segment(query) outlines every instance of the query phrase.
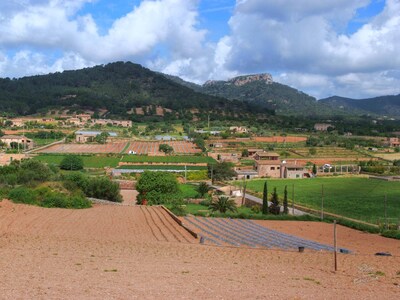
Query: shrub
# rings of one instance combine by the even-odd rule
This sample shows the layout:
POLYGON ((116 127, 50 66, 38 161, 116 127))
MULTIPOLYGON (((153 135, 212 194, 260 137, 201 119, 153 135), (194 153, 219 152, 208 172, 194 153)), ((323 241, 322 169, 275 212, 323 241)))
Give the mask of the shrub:
POLYGON ((14 189, 9 192, 8 197, 11 200, 16 203, 33 204, 37 204, 36 197, 34 191, 26 187, 19 187, 14 189))
POLYGON ((222 213, 226 213, 227 211, 236 212, 237 210, 236 204, 234 200, 229 198, 229 197, 224 196, 220 196, 217 200, 212 201, 209 207, 210 210, 214 211, 218 211, 222 213))
POLYGON ((84 166, 82 158, 76 155, 68 155, 64 157, 60 163, 59 167, 64 170, 79 170, 83 169, 84 166))

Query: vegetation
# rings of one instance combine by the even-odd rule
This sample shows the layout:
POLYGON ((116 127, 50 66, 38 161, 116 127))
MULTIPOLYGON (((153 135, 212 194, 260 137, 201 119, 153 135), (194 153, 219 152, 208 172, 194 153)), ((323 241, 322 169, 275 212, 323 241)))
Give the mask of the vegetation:
POLYGON ((79 193, 73 194, 68 194, 55 191, 47 187, 38 187, 34 189, 27 188, 22 186, 11 190, 8 195, 9 199, 16 203, 21 203, 51 208, 55 207, 62 208, 72 208, 76 209, 87 208, 91 207, 91 202, 87 200, 84 196, 79 193))
POLYGON ((120 193, 120 189, 118 183, 111 181, 108 177, 102 176, 91 177, 77 172, 73 173, 67 174, 63 177, 65 187, 72 191, 82 190, 84 194, 88 197, 96 198, 110 201, 115 202, 123 202, 120 193))
POLYGON ((220 162, 222 163, 210 164, 208 166, 209 177, 214 181, 219 181, 228 180, 232 179, 235 175, 235 173, 233 169, 233 164, 225 162, 220 162))
POLYGON ((106 143, 109 136, 109 133, 107 132, 101 132, 101 133, 95 136, 94 141, 100 144, 104 144, 106 143))
POLYGON ((267 181, 265 181, 264 184, 263 191, 263 195, 262 200, 263 198, 262 205, 262 213, 264 214, 268 214, 268 192, 267 181))
POLYGON ((66 155, 61 161, 59 167, 64 170, 79 170, 83 169, 84 165, 83 161, 81 157, 76 155, 66 155))
MULTIPOLYGON (((324 211, 342 216, 376 224, 384 219, 385 212, 385 193, 387 196, 387 201, 386 205, 388 218, 398 218, 400 215, 400 208, 398 205, 398 196, 400 193, 400 182, 394 182, 357 177, 335 177, 331 178, 317 178, 297 180, 279 179, 277 180, 269 179, 269 185, 277 188, 277 192, 283 192, 285 185, 289 186, 294 185, 295 199, 295 204, 300 205, 317 210, 321 209, 321 196, 322 184, 324 188, 324 211)), ((261 196, 263 190, 264 180, 251 180, 247 182, 247 189, 256 192, 261 196)))
POLYGON ((33 114, 62 106, 67 107, 73 112, 88 108, 96 111, 100 108, 108 109, 110 117, 129 118, 137 122, 150 121, 157 121, 161 118, 155 114, 157 105, 173 110, 172 112, 164 112, 164 120, 174 120, 178 117, 185 120, 192 121, 193 115, 190 111, 193 107, 199 109, 198 117, 206 120, 208 112, 215 118, 233 119, 239 117, 248 117, 250 113, 266 113, 250 104, 237 101, 230 101, 226 99, 198 93, 189 88, 179 85, 161 75, 139 65, 128 62, 117 62, 102 66, 46 75, 26 77, 19 79, 0 79, 0 111, 22 115, 33 114), (133 108, 143 108, 144 115, 127 114, 133 108))
POLYGON ((200 197, 203 197, 209 192, 210 188, 206 182, 202 182, 198 185, 197 190, 198 192, 200 197))
POLYGON ((221 196, 216 199, 212 201, 209 207, 210 210, 213 211, 217 211, 221 213, 225 213, 229 211, 232 212, 236 212, 237 210, 236 204, 234 200, 226 196, 221 196))
POLYGON ((271 214, 278 215, 280 212, 280 208, 278 196, 277 191, 275 186, 271 198, 271 203, 269 207, 269 211, 271 214))
POLYGON ((137 197, 137 203, 142 204, 147 203, 151 205, 156 205, 174 202, 182 199, 182 195, 179 191, 178 184, 177 180, 175 176, 169 173, 161 172, 153 172, 145 171, 140 177, 137 183, 136 188, 139 193, 137 197))
POLYGON ((170 154, 174 151, 173 147, 167 144, 160 144, 159 147, 159 151, 164 152, 166 154, 170 154))

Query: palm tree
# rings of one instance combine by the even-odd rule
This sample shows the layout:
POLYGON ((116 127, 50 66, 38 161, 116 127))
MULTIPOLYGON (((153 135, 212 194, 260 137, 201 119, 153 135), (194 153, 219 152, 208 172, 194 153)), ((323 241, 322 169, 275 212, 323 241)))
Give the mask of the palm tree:
POLYGON ((209 207, 209 209, 213 211, 213 212, 218 211, 222 213, 226 213, 227 211, 236 212, 237 210, 236 204, 234 200, 226 196, 221 196, 216 200, 212 201, 209 207))
POLYGON ((200 197, 204 197, 205 193, 206 195, 210 189, 210 188, 206 182, 201 182, 197 188, 197 192, 199 193, 200 197))

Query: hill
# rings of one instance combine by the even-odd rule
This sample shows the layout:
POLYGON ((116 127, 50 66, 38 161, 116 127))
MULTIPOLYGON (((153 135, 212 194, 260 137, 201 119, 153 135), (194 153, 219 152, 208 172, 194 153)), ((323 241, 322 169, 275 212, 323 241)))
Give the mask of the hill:
POLYGON ((269 73, 239 76, 225 81, 208 81, 201 85, 197 85, 193 83, 185 81, 178 77, 168 75, 164 75, 179 84, 191 88, 196 91, 213 96, 223 97, 231 100, 235 99, 246 102, 275 111, 277 115, 304 116, 327 117, 335 115, 342 115, 348 113, 332 106, 328 106, 303 92, 286 85, 275 82, 269 73))
POLYGON ((338 109, 345 111, 352 111, 357 114, 362 114, 379 115, 398 118, 400 114, 400 93, 399 95, 387 96, 382 96, 373 98, 361 99, 360 100, 336 96, 331 97, 319 100, 318 102, 324 103, 326 105, 333 108, 338 109))
POLYGON ((0 111, 20 115, 29 115, 42 112, 57 108, 69 108, 76 111, 83 109, 99 110, 105 108, 109 117, 137 119, 156 118, 156 106, 164 109, 164 118, 176 118, 192 120, 194 117, 201 118, 208 114, 215 115, 219 118, 232 119, 254 117, 254 114, 263 115, 273 113, 266 109, 262 110, 254 104, 235 100, 228 100, 224 98, 202 94, 175 82, 159 74, 139 65, 128 62, 117 62, 84 69, 51 74, 34 76, 17 79, 0 79, 0 111), (142 115, 136 115, 137 111, 135 108, 141 108, 142 115))

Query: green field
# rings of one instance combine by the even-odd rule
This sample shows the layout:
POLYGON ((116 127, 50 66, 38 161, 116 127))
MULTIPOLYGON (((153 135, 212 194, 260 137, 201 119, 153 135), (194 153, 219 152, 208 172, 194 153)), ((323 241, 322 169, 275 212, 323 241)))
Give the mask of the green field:
MULTIPOLYGON (((120 156, 92 155, 82 155, 82 160, 83 158, 85 168, 96 168, 113 167, 117 167, 119 162, 146 163, 212 163, 216 161, 210 157, 194 156, 154 156, 156 157, 148 156, 130 156, 126 155, 121 158, 120 156)), ((65 156, 66 155, 59 155, 45 154, 36 156, 33 158, 49 164, 58 165, 65 156)), ((202 170, 207 168, 205 167, 197 167, 193 168, 189 166, 186 168, 189 170, 202 170)), ((157 166, 158 169, 169 169, 168 166, 157 166)), ((184 166, 169 166, 170 167, 180 167, 176 170, 184 170, 184 166)), ((150 169, 153 167, 140 166, 140 168, 150 169)), ((127 168, 133 168, 131 167, 124 167, 127 168)), ((138 167, 134 166, 136 168, 138 167)))
MULTIPOLYGON (((126 169, 155 170, 176 170, 181 171, 185 170, 185 166, 183 165, 125 165, 117 168, 118 169, 126 169)), ((190 171, 194 171, 205 170, 208 168, 205 166, 188 166, 187 165, 186 170, 190 171)))
POLYGON ((126 155, 122 158, 121 162, 126 162, 141 163, 145 162, 166 163, 215 163, 214 159, 210 157, 200 156, 148 156, 126 155))
MULTIPOLYGON (((96 156, 86 156, 82 155, 81 157, 82 157, 84 163, 84 167, 87 168, 95 168, 114 167, 118 166, 120 159, 119 157, 96 156)), ((61 161, 65 156, 66 155, 39 155, 35 157, 34 158, 34 159, 39 160, 46 163, 55 165, 59 165, 61 161)))
MULTIPOLYGON (((295 203, 314 209, 320 210, 321 206, 322 185, 324 193, 324 211, 372 223, 377 223, 379 219, 382 221, 385 215, 385 193, 387 196, 387 218, 400 218, 400 182, 391 182, 380 180, 357 177, 351 177, 349 178, 318 178, 295 180, 267 179, 269 195, 276 186, 279 197, 283 198, 284 186, 288 185, 288 197, 291 202, 292 196, 292 189, 294 185, 294 193, 295 203)), ((261 196, 265 180, 252 180, 247 182, 247 190, 258 192, 261 196)), ((240 181, 234 184, 241 185, 240 181)))

